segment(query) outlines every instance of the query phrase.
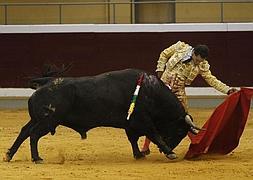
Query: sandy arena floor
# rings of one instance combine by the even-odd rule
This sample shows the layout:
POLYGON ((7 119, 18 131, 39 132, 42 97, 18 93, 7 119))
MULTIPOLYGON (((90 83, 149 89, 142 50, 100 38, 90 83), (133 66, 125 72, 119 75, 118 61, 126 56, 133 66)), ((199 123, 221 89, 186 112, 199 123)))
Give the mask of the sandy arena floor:
MULTIPOLYGON (((151 147, 151 154, 142 160, 135 160, 132 156, 131 146, 126 137, 124 130, 111 128, 97 128, 88 132, 88 138, 85 140, 81 140, 79 134, 65 127, 58 127, 55 136, 47 135, 41 139, 39 145, 39 151, 42 158, 44 158, 44 164, 35 164, 31 162, 30 153, 29 138, 23 143, 11 162, 6 162, 0 161, 0 179, 4 180, 9 179, 86 179, 90 180, 95 179, 117 180, 134 179, 156 180, 163 179, 222 179, 253 179, 253 110, 251 110, 240 144, 233 152, 225 156, 205 156, 191 161, 183 159, 189 145, 189 138, 185 138, 175 150, 179 157, 177 160, 168 160, 164 155, 159 153, 158 149, 153 144, 151 147)), ((0 110, 0 152, 3 157, 8 148, 12 145, 19 132, 21 127, 28 121, 29 117, 26 110, 0 110)), ((202 125, 212 113, 213 109, 191 109, 190 111, 194 118, 197 124, 202 125)), ((142 144, 144 138, 141 138, 138 144, 142 144)))

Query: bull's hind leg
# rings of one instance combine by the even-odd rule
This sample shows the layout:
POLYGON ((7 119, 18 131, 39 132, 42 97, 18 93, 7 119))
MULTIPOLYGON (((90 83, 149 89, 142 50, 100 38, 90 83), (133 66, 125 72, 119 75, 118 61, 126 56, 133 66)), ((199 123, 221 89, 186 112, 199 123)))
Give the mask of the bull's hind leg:
POLYGON ((139 138, 140 137, 136 135, 132 130, 128 128, 127 130, 126 128, 126 133, 129 141, 130 141, 132 147, 133 155, 135 159, 139 159, 144 157, 146 156, 141 153, 137 143, 139 138))
POLYGON ((9 162, 17 151, 20 146, 29 136, 30 128, 31 128, 33 123, 32 124, 32 120, 30 120, 26 125, 22 127, 21 131, 15 141, 11 148, 9 149, 5 155, 4 159, 3 160, 7 162, 9 162))
POLYGON ((39 157, 38 148, 38 142, 40 138, 50 132, 49 127, 48 129, 48 124, 44 122, 41 121, 36 124, 36 125, 31 128, 30 135, 30 142, 31 150, 32 162, 33 160, 36 164, 38 163, 42 163, 43 159, 39 157))

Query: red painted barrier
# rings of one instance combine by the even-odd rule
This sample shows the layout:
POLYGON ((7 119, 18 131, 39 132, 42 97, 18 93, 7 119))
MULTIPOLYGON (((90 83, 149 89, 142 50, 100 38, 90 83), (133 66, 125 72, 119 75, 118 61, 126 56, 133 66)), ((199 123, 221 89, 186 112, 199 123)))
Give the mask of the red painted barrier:
MULTIPOLYGON (((252 31, 215 32, 215 31, 210 32, 142 32, 90 33, 24 33, 0 34, 0 87, 27 87, 28 78, 38 75, 42 69, 43 64, 48 63, 52 63, 57 65, 66 64, 73 61, 73 68, 64 76, 76 76, 95 75, 103 72, 128 68, 139 68, 150 72, 154 72, 156 67, 156 62, 162 50, 179 40, 187 42, 193 46, 197 44, 207 44, 210 49, 210 55, 209 60, 213 74, 219 79, 231 86, 252 86, 253 78, 252 74, 253 60, 252 45, 253 35, 252 31)), ((198 78, 193 84, 193 86, 203 87, 208 85, 202 79, 198 78)))

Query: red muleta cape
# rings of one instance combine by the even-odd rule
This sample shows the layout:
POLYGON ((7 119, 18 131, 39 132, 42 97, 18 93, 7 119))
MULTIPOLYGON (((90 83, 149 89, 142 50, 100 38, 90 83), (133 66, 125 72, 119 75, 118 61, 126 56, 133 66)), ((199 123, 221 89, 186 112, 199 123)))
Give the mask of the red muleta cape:
POLYGON ((253 95, 253 89, 247 88, 241 88, 241 90, 228 96, 224 102, 218 106, 203 127, 206 131, 201 131, 195 136, 189 133, 189 138, 190 136, 191 142, 188 152, 186 153, 185 158, 188 159, 200 156, 202 154, 220 154, 224 155, 229 153, 237 147, 239 143, 240 138, 243 132, 247 119, 250 107, 251 99, 253 95))

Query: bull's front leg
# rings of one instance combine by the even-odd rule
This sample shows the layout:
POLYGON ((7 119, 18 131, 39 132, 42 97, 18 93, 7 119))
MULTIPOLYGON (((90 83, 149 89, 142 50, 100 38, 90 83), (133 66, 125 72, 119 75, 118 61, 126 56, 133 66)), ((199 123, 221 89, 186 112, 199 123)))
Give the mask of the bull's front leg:
POLYGON ((129 127, 127 130, 126 128, 126 133, 129 141, 130 141, 132 147, 133 155, 135 159, 140 159, 145 157, 145 155, 143 155, 140 151, 139 147, 138 146, 138 142, 137 144, 139 137, 140 136, 137 136, 129 127))
POLYGON ((160 150, 161 151, 165 154, 167 158, 172 159, 173 159, 177 158, 176 154, 172 151, 173 149, 167 145, 163 138, 157 133, 151 133, 148 135, 146 135, 153 143, 157 145, 160 150))
POLYGON ((39 122, 33 127, 32 128, 30 132, 30 144, 31 150, 32 162, 33 160, 36 164, 44 162, 43 161, 43 159, 39 157, 38 148, 38 142, 40 138, 50 132, 50 131, 47 124, 43 122, 39 122))
POLYGON ((15 141, 12 146, 6 153, 4 158, 3 159, 4 161, 9 162, 17 151, 20 146, 29 136, 30 129, 32 125, 32 120, 30 120, 26 125, 22 127, 21 131, 15 141))

